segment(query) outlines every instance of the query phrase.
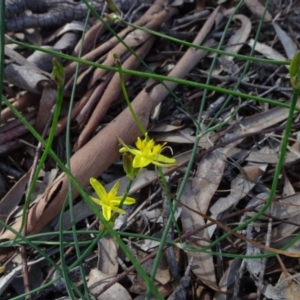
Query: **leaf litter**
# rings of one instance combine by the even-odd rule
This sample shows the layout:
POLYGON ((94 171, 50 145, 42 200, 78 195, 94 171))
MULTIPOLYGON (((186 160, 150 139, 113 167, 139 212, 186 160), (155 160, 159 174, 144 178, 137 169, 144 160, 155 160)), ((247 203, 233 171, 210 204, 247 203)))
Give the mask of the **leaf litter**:
MULTIPOLYGON (((184 299, 205 297, 209 299, 264 299, 297 299, 300 249, 299 242, 269 258, 256 256, 287 246, 299 231, 299 116, 295 114, 287 155, 275 198, 265 214, 241 231, 231 235, 211 248, 213 253, 200 251, 208 248, 217 238, 255 215, 267 202, 288 114, 287 108, 234 96, 222 111, 218 112, 227 96, 218 91, 209 91, 205 100, 202 121, 196 122, 203 92, 198 88, 165 81, 169 91, 159 82, 125 74, 126 87, 136 113, 155 141, 169 143, 179 166, 163 170, 170 188, 166 192, 155 168, 143 169, 134 181, 128 194, 137 200, 136 207, 127 209, 127 215, 118 217, 114 227, 147 274, 151 274, 168 216, 173 213, 172 225, 168 232, 166 245, 153 280, 163 299, 184 299), (191 170, 187 169, 196 138, 197 126, 207 131, 210 120, 216 126, 201 137, 191 170), (189 176, 182 197, 178 198, 178 189, 186 171, 189 176), (172 210, 176 202, 177 210, 172 210)), ((127 144, 132 144, 141 134, 124 103, 119 75, 103 69, 80 65, 76 86, 75 104, 72 110, 71 171, 79 183, 92 196, 88 185, 90 176, 101 179, 108 191, 119 179, 121 193, 126 190, 128 180, 122 170, 116 135, 127 144)), ((237 11, 227 31, 223 50, 234 54, 249 55, 253 48, 255 57, 284 61, 291 59, 299 46, 297 18, 300 8, 298 1, 270 1, 267 10, 259 1, 246 1, 237 11), (254 39, 260 19, 265 16, 258 40, 254 39)), ((130 20, 138 25, 177 38, 216 49, 229 17, 234 10, 236 3, 222 0, 211 10, 205 1, 175 1, 166 7, 163 0, 149 1, 147 8, 137 1, 129 8, 127 1, 116 2, 123 12, 129 11, 130 20)), ((10 43, 9 38, 5 48, 4 95, 40 133, 47 132, 47 121, 56 99, 56 87, 50 75, 52 55, 35 51, 10 43)), ((75 55, 79 53, 86 9, 83 3, 73 5, 66 0, 59 9, 54 10, 49 0, 41 1, 43 12, 37 16, 36 8, 28 1, 6 1, 6 33, 9 37, 57 51, 75 55), (66 8, 74 13, 71 19, 64 19, 66 8), (27 8, 32 14, 24 13, 27 8)), ((22 210, 34 159, 39 156, 36 142, 25 127, 6 106, 1 113, 0 154, 8 168, 0 170, 4 196, 0 202, 0 219, 18 231, 20 227, 22 210)), ((145 299, 147 286, 113 238, 106 234, 86 255, 82 264, 90 293, 97 299, 145 299)), ((214 54, 180 45, 129 26, 115 26, 116 33, 158 74, 185 79, 205 84, 214 54)), ((44 165, 27 213, 26 235, 45 233, 36 238, 50 258, 59 266, 61 257, 57 246, 59 225, 58 217, 68 192, 68 177, 58 169, 54 160, 49 158, 44 165)), ((0 295, 9 299, 24 293, 26 280, 31 283, 31 290, 59 276, 58 272, 27 243, 25 260, 19 253, 19 242, 12 244, 16 234, 2 226, 0 260, 4 267, 0 283, 0 295), (29 273, 24 273, 24 264, 28 267, 29 273), (32 274, 38 274, 35 281, 32 274)), ((290 104, 291 92, 287 68, 263 61, 252 61, 237 90, 245 95, 259 96, 290 104)), ((114 67, 114 54, 118 53, 123 68, 149 72, 131 52, 98 21, 92 16, 83 43, 83 59, 114 67)), ((64 209, 62 230, 68 230, 75 224, 77 230, 92 230, 89 234, 77 233, 83 252, 97 236, 98 225, 92 210, 74 189, 73 193, 75 220, 71 219, 69 208, 64 209)), ((245 62, 242 58, 221 54, 218 58, 211 80, 211 85, 232 90, 241 75, 245 62)), ((64 90, 64 104, 56 131, 56 137, 53 149, 65 163, 64 135, 76 63, 61 59, 66 71, 66 84, 64 90)), ((83 279, 78 267, 71 264, 77 259, 73 246, 69 244, 65 249, 65 262, 69 266, 68 277, 81 290, 83 279)), ((56 299, 66 296, 65 281, 61 281, 32 295, 33 299, 56 299)), ((63 242, 72 242, 72 236, 65 233, 63 242)), ((102 12, 102 1, 95 1, 98 12, 102 12)))

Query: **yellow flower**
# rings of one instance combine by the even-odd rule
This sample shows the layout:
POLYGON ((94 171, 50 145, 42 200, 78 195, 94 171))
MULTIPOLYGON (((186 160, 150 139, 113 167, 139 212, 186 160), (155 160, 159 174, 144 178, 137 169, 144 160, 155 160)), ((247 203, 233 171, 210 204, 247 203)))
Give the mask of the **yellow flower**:
POLYGON ((169 158, 161 154, 162 150, 163 150, 166 143, 162 144, 163 145, 158 144, 156 145, 153 139, 150 140, 147 133, 145 135, 145 139, 142 140, 138 137, 136 144, 137 149, 127 146, 122 140, 118 139, 123 146, 119 151, 121 153, 129 152, 135 156, 132 163, 134 168, 142 168, 147 166, 151 163, 158 166, 163 167, 173 167, 177 166, 175 158, 169 158))
MULTIPOLYGON (((120 181, 116 182, 112 189, 107 193, 105 189, 101 183, 96 179, 94 178, 90 178, 90 183, 93 188, 98 196, 100 198, 99 199, 92 197, 90 197, 95 203, 101 206, 102 206, 102 211, 104 218, 108 221, 110 220, 111 216, 111 211, 113 211, 117 212, 121 214, 126 214, 126 212, 122 209, 118 207, 120 204, 123 197, 124 196, 116 196, 117 194, 120 183, 120 181)), ((123 204, 130 205, 135 203, 135 199, 130 197, 126 197, 123 203, 123 204)))

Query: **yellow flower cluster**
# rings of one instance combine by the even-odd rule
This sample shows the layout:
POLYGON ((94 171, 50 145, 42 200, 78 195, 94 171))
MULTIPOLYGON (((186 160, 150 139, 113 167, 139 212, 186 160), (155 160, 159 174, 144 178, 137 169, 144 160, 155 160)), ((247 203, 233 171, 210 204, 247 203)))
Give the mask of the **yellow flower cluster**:
MULTIPOLYGON (((162 144, 155 144, 154 140, 149 138, 147 132, 143 140, 138 137, 136 143, 136 148, 133 148, 125 144, 122 140, 118 139, 120 143, 123 147, 120 149, 120 153, 123 153, 123 161, 124 169, 128 177, 132 180, 137 174, 139 170, 147 166, 151 163, 160 167, 172 167, 176 166, 176 160, 165 156, 161 154, 165 147, 166 143, 162 144)), ((123 196, 117 196, 117 194, 120 183, 119 180, 108 193, 106 191, 102 184, 95 178, 90 178, 90 183, 99 198, 90 197, 95 203, 101 206, 104 218, 108 221, 111 219, 112 211, 122 214, 126 212, 119 207, 121 203, 123 196)), ((126 197, 123 202, 123 204, 130 205, 135 203, 135 199, 130 197, 126 197)))

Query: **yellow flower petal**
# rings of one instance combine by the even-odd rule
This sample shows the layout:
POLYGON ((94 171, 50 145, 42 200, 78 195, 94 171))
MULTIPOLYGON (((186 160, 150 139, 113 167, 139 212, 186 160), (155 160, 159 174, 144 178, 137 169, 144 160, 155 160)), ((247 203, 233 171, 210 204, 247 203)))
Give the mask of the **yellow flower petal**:
POLYGON ((140 138, 141 137, 138 137, 136 142, 136 146, 138 149, 142 149, 144 147, 144 143, 143 142, 140 138))
MULTIPOLYGON (((119 196, 115 197, 115 198, 111 200, 111 204, 114 206, 116 206, 120 205, 121 202, 123 198, 123 196, 119 196)), ((124 204, 131 205, 129 204, 134 204, 136 202, 134 198, 128 197, 126 197, 123 203, 124 204)))
POLYGON ((128 152, 136 156, 137 155, 142 155, 142 152, 139 150, 132 148, 127 147, 124 147, 120 148, 119 152, 122 153, 128 152))
POLYGON ((113 205, 112 210, 119 213, 120 214, 126 214, 126 211, 122 209, 118 208, 120 207, 114 207, 113 205))
POLYGON ((91 196, 89 197, 93 200, 92 201, 99 205, 102 205, 102 201, 99 199, 91 196))
POLYGON ((126 197, 123 203, 126 205, 130 205, 135 204, 136 200, 134 198, 130 197, 126 197))
POLYGON ((107 205, 103 205, 102 208, 102 212, 104 217, 108 222, 111 218, 111 208, 106 206, 107 205))
POLYGON ((157 161, 152 161, 153 164, 163 168, 167 168, 178 167, 178 166, 177 164, 161 163, 157 161))
POLYGON ((110 192, 110 193, 114 193, 114 195, 116 195, 118 191, 120 185, 120 181, 117 181, 114 185, 110 192))
POLYGON ((107 193, 105 189, 101 183, 96 179, 94 178, 90 178, 90 183, 98 196, 103 202, 107 195, 107 193))
POLYGON ((175 163, 176 161, 176 159, 167 157, 161 154, 160 154, 156 157, 156 161, 157 160, 161 162, 168 163, 175 163))

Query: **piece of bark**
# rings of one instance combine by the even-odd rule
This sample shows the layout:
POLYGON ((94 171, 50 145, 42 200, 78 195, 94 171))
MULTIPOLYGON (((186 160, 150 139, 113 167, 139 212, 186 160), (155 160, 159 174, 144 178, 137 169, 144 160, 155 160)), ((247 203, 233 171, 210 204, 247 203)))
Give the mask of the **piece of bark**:
MULTIPOLYGON (((115 54, 120 58, 128 52, 128 47, 134 49, 141 45, 145 41, 149 38, 150 34, 140 29, 136 29, 129 32, 123 40, 124 43, 119 43, 108 53, 106 58, 103 64, 106 65, 113 66, 115 61, 115 54)), ((177 11, 177 9, 172 8, 168 9, 161 9, 153 12, 150 8, 147 15, 148 22, 142 27, 153 30, 158 30, 162 24, 171 18, 177 11)), ((97 81, 103 77, 108 71, 101 68, 95 70, 89 83, 89 85, 93 85, 97 81)))
POLYGON ((23 90, 28 91, 35 93, 41 93, 44 87, 53 84, 53 81, 50 74, 39 69, 33 64, 29 62, 25 58, 15 51, 6 46, 5 47, 5 57, 6 55, 4 71, 4 79, 23 90))
MULTIPOLYGON (((119 43, 120 40, 122 39, 132 31, 135 29, 129 26, 118 33, 118 37, 114 36, 110 39, 96 48, 91 51, 81 58, 85 60, 97 61, 103 55, 108 52, 119 43)), ((154 15, 164 10, 164 6, 160 1, 156 1, 144 14, 140 19, 133 23, 141 27, 148 23, 152 20, 154 15)), ((74 82, 70 79, 74 75, 75 69, 77 65, 77 62, 71 62, 65 69, 65 76, 67 84, 66 83, 66 88, 74 82)), ((89 69, 93 69, 92 67, 89 69)))
MULTIPOLYGON (((13 99, 9 99, 9 103, 13 101, 13 105, 19 112, 23 112, 28 108, 33 105, 37 106, 40 98, 40 96, 36 94, 28 92, 18 97, 14 102, 13 99)), ((3 124, 7 122, 10 118, 15 118, 15 116, 11 110, 7 107, 5 107, 1 112, 1 123, 3 124)))
MULTIPOLYGON (((82 42, 80 39, 77 43, 72 53, 72 56, 78 57, 80 52, 80 49, 82 49, 81 52, 82 56, 89 52, 90 51, 94 48, 95 48, 96 41, 98 41, 99 37, 107 30, 106 26, 99 20, 97 20, 93 26, 87 31, 84 37, 84 44, 82 47, 82 42)), ((106 22, 108 21, 105 17, 104 20, 106 22)))
POLYGON ((91 114, 94 115, 97 108, 96 108, 102 100, 102 96, 109 87, 106 86, 110 85, 111 77, 115 74, 109 73, 102 78, 100 84, 96 84, 92 94, 86 104, 78 114, 75 120, 74 120, 77 126, 78 126, 78 130, 84 130, 79 134, 82 135, 82 132, 86 130, 86 124, 90 122, 90 118, 91 114), (101 99, 100 101, 98 100, 101 99))
MULTIPOLYGON (((85 18, 89 9, 85 3, 65 0, 59 2, 51 0, 6 0, 6 19, 5 26, 8 31, 22 31, 27 28, 48 27, 58 27, 74 20, 81 20, 85 18), (23 14, 15 18, 14 14, 19 14, 26 10, 30 10, 34 13, 30 16, 23 14)), ((127 11, 133 6, 139 6, 144 3, 151 4, 154 0, 134 0, 130 1, 126 0, 116 0, 115 2, 122 11, 127 11)), ((93 0, 93 7, 97 12, 101 12, 104 6, 105 0, 93 0)))
POLYGON ((51 115, 51 111, 57 99, 57 93, 56 89, 49 87, 45 87, 42 93, 38 113, 36 120, 35 127, 38 133, 42 133, 44 129, 50 115, 51 115))
MULTIPOLYGON (((78 115, 89 100, 93 92, 93 89, 89 90, 85 93, 85 95, 79 100, 81 101, 76 102, 74 107, 72 111, 71 118, 72 120, 78 115)), ((56 129, 55 134, 56 136, 65 129, 68 119, 68 114, 58 121, 56 129)), ((76 124, 75 125, 76 127, 76 124)))
MULTIPOLYGON (((13 140, 19 137, 28 132, 28 130, 24 124, 18 119, 17 119, 5 124, 1 129, 0 140, 2 145, 13 140)), ((31 125, 35 124, 35 121, 36 111, 32 111, 24 115, 24 116, 31 125)))

